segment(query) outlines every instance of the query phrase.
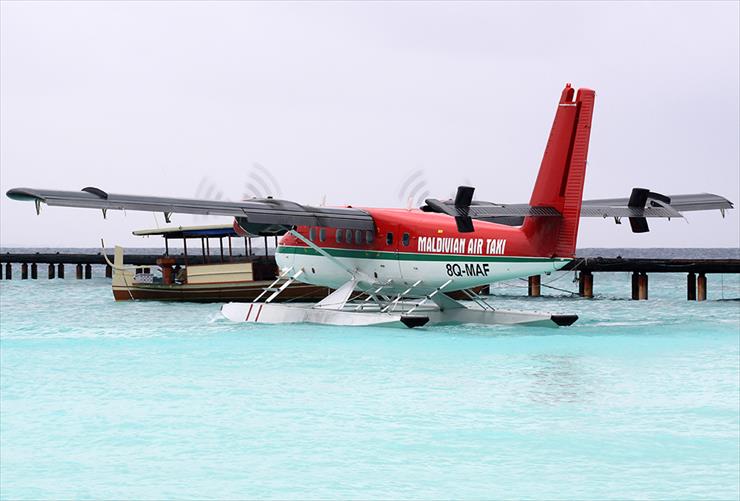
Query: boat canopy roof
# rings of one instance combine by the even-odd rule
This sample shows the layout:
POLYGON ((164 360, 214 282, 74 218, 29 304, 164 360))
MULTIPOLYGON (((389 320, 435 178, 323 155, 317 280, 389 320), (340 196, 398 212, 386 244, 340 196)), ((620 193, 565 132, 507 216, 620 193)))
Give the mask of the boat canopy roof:
POLYGON ((205 226, 200 226, 182 227, 184 226, 137 230, 132 233, 137 236, 151 236, 153 235, 162 236, 166 239, 197 238, 210 238, 233 237, 239 236, 235 231, 232 225, 209 225, 205 226))

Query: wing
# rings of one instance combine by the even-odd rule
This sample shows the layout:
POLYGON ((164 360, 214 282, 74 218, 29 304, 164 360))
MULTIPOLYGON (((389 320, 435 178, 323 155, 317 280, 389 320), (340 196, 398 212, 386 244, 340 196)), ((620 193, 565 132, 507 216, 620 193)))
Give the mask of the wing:
MULTIPOLYGON (((705 193, 674 195, 667 196, 642 188, 633 188, 630 197, 582 201, 581 217, 613 217, 617 223, 621 225, 621 218, 628 217, 634 232, 644 232, 649 231, 646 218, 681 218, 686 211, 719 210, 724 216, 724 211, 733 208, 732 202, 718 195, 705 193)), ((471 218, 510 225, 521 225, 526 216, 547 217, 556 217, 561 215, 559 211, 552 207, 533 207, 526 204, 501 204, 472 200, 472 187, 459 187, 457 199, 444 201, 433 199, 426 199, 426 205, 421 208, 423 211, 444 213, 457 218, 460 225, 466 225, 471 218)))
POLYGON ((363 210, 352 208, 335 208, 304 206, 290 201, 268 198, 236 202, 130 195, 107 193, 97 188, 88 187, 78 192, 24 188, 16 188, 8 191, 7 195, 10 199, 35 202, 38 213, 42 203, 52 206, 57 206, 102 209, 104 216, 107 210, 128 210, 154 212, 162 212, 168 222, 171 214, 176 213, 206 215, 231 216, 236 218, 244 229, 253 234, 266 235, 280 234, 297 225, 318 226, 366 230, 374 230, 375 226, 372 216, 363 210))
MULTIPOLYGON (((710 210, 724 210, 733 208, 733 203, 721 196, 707 193, 672 195, 667 196, 669 206, 679 212, 710 210)), ((595 212, 599 210, 607 211, 611 209, 628 208, 630 198, 613 198, 610 199, 584 200, 582 204, 582 211, 588 209, 589 213, 594 215, 585 217, 597 217, 603 215, 595 212)), ((659 200, 648 197, 647 203, 645 209, 650 208, 652 204, 658 204, 659 200)), ((668 217, 666 216, 651 216, 649 212, 643 217, 668 217)), ((610 213, 603 216, 608 217, 614 215, 610 213)))

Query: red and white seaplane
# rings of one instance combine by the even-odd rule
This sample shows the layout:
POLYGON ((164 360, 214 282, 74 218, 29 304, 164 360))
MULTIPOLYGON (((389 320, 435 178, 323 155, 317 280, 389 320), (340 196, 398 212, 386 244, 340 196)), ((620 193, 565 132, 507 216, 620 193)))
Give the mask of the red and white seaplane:
POLYGON ((310 323, 353 326, 368 325, 409 326, 463 323, 490 324, 571 325, 578 316, 496 310, 472 289, 492 282, 556 271, 574 258, 580 217, 629 218, 633 232, 648 232, 647 217, 680 218, 683 211, 733 208, 732 203, 719 195, 705 194, 666 196, 635 187, 629 198, 582 201, 595 94, 593 90, 581 88, 577 92, 568 84, 562 92, 541 165, 529 204, 504 205, 473 200, 474 187, 459 186, 455 200, 428 199, 420 209, 339 208, 313 207, 271 198, 232 202, 110 194, 91 186, 78 192, 16 188, 6 193, 11 199, 35 201, 38 214, 41 204, 102 209, 104 215, 110 209, 162 212, 168 222, 172 213, 222 215, 235 216, 234 229, 242 236, 284 235, 275 253, 280 277, 251 303, 229 303, 222 306, 222 314, 232 321, 263 323, 310 323), (273 302, 280 293, 295 280, 336 289, 319 303, 298 305, 273 302), (465 304, 448 296, 458 290, 471 300, 465 304))

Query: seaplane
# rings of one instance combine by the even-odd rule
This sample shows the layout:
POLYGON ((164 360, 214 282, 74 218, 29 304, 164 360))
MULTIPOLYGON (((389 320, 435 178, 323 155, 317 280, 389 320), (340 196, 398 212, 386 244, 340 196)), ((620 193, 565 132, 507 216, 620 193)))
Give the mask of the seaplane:
POLYGON ((733 209, 733 204, 721 196, 705 193, 668 196, 635 187, 629 197, 586 201, 582 200, 596 91, 586 88, 575 89, 567 83, 560 96, 552 126, 529 203, 503 204, 474 200, 474 186, 459 186, 453 200, 427 199, 422 207, 411 209, 394 208, 316 207, 270 197, 235 202, 114 194, 92 186, 76 192, 15 187, 6 193, 12 200, 33 201, 38 214, 42 205, 101 209, 104 217, 108 209, 161 212, 169 223, 173 213, 232 216, 234 232, 242 236, 282 236, 275 254, 280 276, 252 302, 231 302, 221 306, 224 317, 236 322, 267 323, 308 323, 349 326, 396 326, 417 327, 440 324, 515 324, 549 326, 569 326, 577 320, 577 315, 498 310, 488 298, 475 293, 476 288, 493 282, 557 271, 574 258, 580 217, 612 218, 618 223, 627 217, 633 232, 649 232, 647 218, 682 218, 685 211, 733 209), (275 299, 294 281, 331 288, 332 292, 316 303, 298 304, 278 303, 275 299), (452 299, 451 293, 462 294, 467 300, 452 299))

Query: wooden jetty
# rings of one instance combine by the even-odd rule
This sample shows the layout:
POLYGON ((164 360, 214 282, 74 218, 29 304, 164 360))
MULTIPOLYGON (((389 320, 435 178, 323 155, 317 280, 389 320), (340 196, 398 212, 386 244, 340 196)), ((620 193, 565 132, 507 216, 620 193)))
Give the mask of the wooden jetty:
MULTIPOLYGON (((588 298, 593 298, 593 274, 600 272, 627 272, 632 273, 631 287, 631 299, 636 300, 648 300, 648 273, 687 273, 687 299, 701 301, 706 300, 707 288, 707 274, 731 274, 740 273, 740 259, 660 259, 585 257, 575 259, 563 268, 564 271, 572 270, 578 272, 579 295, 588 298)), ((536 296, 540 295, 540 276, 529 277, 529 296, 536 296)))
MULTIPOLYGON (((687 300, 706 300, 708 283, 707 274, 733 274, 740 273, 740 259, 657 259, 585 257, 575 259, 561 270, 577 272, 580 296, 591 299, 594 295, 594 274, 602 272, 632 272, 631 297, 636 300, 648 300, 649 273, 685 273, 687 278, 687 300)), ((38 265, 46 265, 48 279, 65 279, 65 265, 74 266, 76 279, 90 279, 92 275, 92 265, 105 265, 105 277, 111 278, 112 271, 102 253, 0 253, 0 279, 10 280, 13 276, 13 264, 20 264, 21 279, 38 279, 38 265)), ((127 254, 124 258, 124 264, 139 266, 147 272, 146 268, 154 267, 161 254, 127 254)), ((249 256, 235 255, 228 258, 234 261, 244 260, 252 262, 254 266, 267 269, 274 269, 275 261, 273 256, 249 256)), ((178 265, 193 264, 205 264, 210 258, 206 255, 186 255, 169 255, 178 265)), ((541 295, 541 277, 537 275, 528 278, 528 295, 534 297, 541 295)))

